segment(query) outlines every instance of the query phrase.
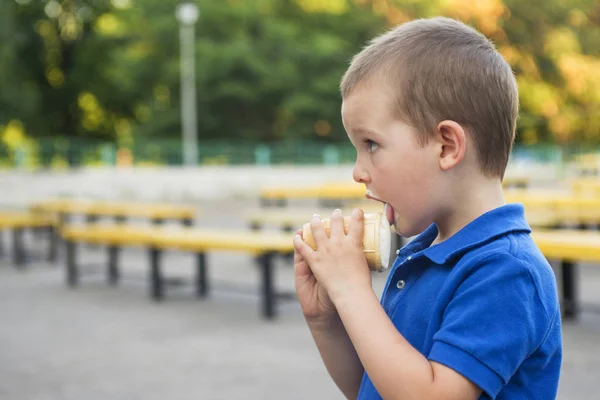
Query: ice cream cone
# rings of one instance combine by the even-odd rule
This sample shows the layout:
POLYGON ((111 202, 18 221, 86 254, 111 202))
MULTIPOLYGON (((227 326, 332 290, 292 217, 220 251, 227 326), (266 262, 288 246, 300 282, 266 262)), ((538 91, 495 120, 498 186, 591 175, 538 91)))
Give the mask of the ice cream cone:
MULTIPOLYGON (((363 251, 370 269, 379 272, 388 268, 390 259, 391 247, 391 230, 390 225, 385 216, 381 213, 369 213, 364 215, 363 251)), ((314 250, 318 249, 311 230, 310 223, 303 224, 303 240, 314 250)), ((331 221, 329 218, 322 220, 327 236, 330 236, 330 225, 331 221)), ((347 234, 351 217, 344 217, 344 229, 347 234)))

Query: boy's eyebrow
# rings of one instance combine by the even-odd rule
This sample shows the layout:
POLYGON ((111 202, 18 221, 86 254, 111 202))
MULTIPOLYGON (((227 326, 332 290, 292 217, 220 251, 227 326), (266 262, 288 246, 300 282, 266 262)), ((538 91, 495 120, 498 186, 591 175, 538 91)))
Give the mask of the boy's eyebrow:
POLYGON ((353 132, 355 134, 360 134, 374 136, 379 136, 381 135, 377 132, 373 130, 366 128, 359 127, 359 128, 354 129, 353 132))

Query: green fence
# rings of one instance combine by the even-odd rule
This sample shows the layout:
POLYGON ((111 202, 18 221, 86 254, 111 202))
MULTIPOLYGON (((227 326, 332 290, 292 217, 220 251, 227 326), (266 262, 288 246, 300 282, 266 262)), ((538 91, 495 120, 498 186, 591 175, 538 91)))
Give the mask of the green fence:
MULTIPOLYGON (((41 139, 32 145, 10 150, 0 145, 0 166, 7 168, 45 169, 124 165, 140 165, 177 166, 183 163, 181 142, 176 140, 139 140, 130 147, 119 147, 113 143, 91 140, 68 140, 62 139, 41 139)), ((313 142, 296 142, 256 143, 237 141, 205 141, 198 144, 199 165, 278 165, 285 164, 300 165, 313 164, 332 165, 354 163, 356 152, 350 143, 332 144, 313 142)), ((511 157, 513 161, 524 160, 559 163, 569 161, 577 154, 600 149, 574 145, 566 146, 546 145, 515 146, 511 157)))
MULTIPOLYGON (((173 166, 183 165, 183 159, 181 142, 177 141, 156 140, 140 141, 128 147, 119 147, 113 143, 107 142, 59 139, 54 141, 45 139, 32 146, 22 147, 11 151, 0 145, 0 165, 6 168, 52 168, 110 166, 119 164, 173 166)), ((354 162, 355 150, 350 144, 326 144, 310 142, 285 142, 268 144, 233 141, 208 141, 198 143, 198 165, 262 165, 285 164, 339 164, 354 162)))

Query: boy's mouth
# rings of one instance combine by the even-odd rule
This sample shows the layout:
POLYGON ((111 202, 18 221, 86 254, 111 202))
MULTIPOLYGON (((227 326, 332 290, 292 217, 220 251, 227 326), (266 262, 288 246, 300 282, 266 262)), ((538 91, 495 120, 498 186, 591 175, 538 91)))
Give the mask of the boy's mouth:
POLYGON ((374 200, 380 202, 384 204, 384 213, 390 225, 395 226, 395 211, 393 207, 388 203, 374 196, 372 192, 371 191, 367 189, 366 194, 366 198, 374 200))

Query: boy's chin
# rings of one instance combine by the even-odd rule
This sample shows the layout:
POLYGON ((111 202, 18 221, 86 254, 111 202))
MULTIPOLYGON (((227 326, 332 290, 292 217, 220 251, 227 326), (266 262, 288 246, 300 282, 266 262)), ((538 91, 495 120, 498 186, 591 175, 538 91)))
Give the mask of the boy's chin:
POLYGON ((394 231, 397 234, 405 238, 413 237, 423 232, 427 227, 423 229, 419 229, 419 227, 415 226, 411 226, 405 223, 403 223, 396 218, 396 220, 393 225, 394 231))

